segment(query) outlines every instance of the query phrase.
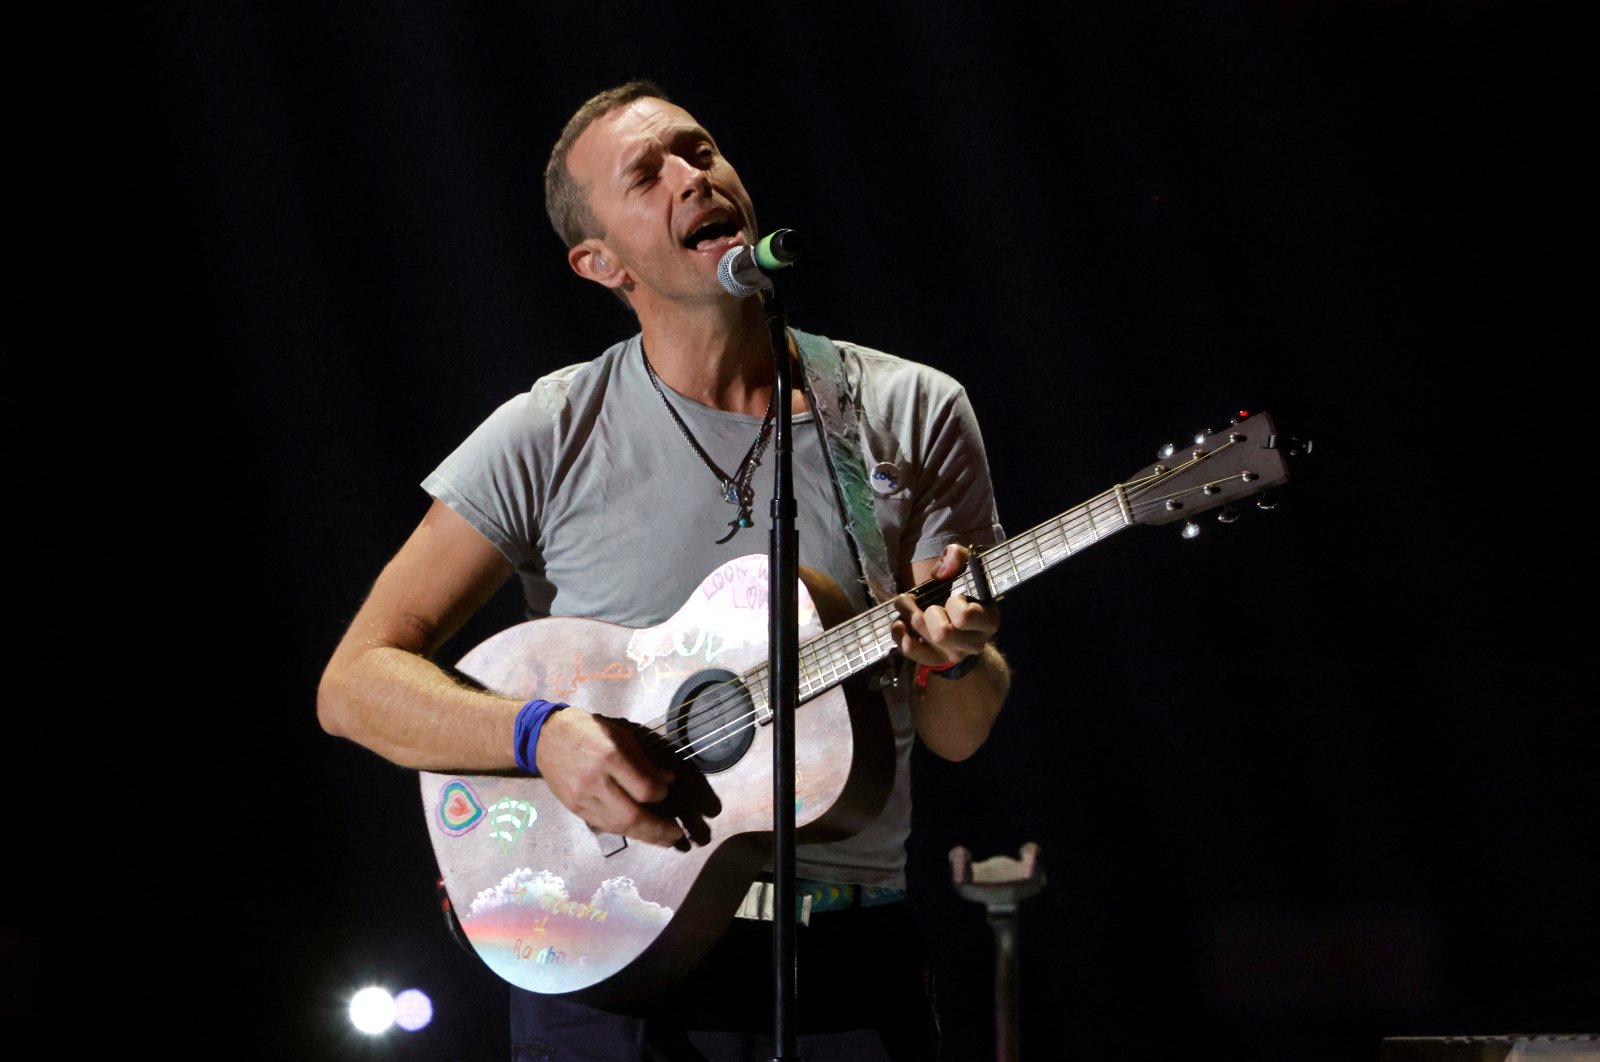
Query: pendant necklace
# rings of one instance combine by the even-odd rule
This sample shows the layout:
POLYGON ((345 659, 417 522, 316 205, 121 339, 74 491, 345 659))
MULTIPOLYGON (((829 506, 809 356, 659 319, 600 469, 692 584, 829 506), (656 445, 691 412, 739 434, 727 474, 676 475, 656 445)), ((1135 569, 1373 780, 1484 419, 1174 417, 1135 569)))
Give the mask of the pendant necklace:
POLYGON ((754 495, 751 480, 769 442, 774 415, 775 386, 758 433, 734 474, 729 477, 720 469, 694 437, 667 397, 641 342, 641 353, 646 371, 651 383, 688 447, 717 478, 722 499, 737 508, 737 514, 729 523, 730 531, 715 543, 721 545, 732 539, 739 529, 752 526, 751 515, 754 495))

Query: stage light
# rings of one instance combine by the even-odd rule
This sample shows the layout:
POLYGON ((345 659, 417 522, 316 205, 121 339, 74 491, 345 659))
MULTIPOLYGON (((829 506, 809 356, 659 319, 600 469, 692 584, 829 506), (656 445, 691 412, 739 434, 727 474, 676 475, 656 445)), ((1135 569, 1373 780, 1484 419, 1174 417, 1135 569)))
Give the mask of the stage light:
POLYGON ((394 1024, 396 1015, 396 1001, 385 988, 369 987, 358 992, 352 997, 349 1008, 350 1021, 359 1031, 371 1035, 377 1035, 386 1031, 394 1024))
POLYGON ((402 991, 394 998, 394 1019, 397 1026, 408 1032, 415 1032, 427 1026, 433 1017, 433 1007, 430 998, 421 990, 412 988, 402 991))

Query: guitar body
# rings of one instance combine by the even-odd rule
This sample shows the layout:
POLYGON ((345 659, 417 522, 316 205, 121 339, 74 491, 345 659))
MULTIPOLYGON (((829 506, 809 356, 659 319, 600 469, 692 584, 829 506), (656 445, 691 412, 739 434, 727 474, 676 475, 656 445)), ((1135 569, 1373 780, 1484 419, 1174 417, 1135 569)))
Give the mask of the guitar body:
MULTIPOLYGON (((502 978, 532 992, 575 995, 591 1003, 615 1003, 675 980, 714 944, 771 853, 772 793, 771 726, 752 724, 765 716, 765 689, 749 695, 752 668, 765 683, 768 559, 750 555, 709 574, 671 620, 640 630, 592 620, 555 618, 527 622, 489 639, 462 659, 458 669, 486 687, 515 697, 561 701, 636 725, 641 748, 677 773, 670 797, 656 810, 682 823, 693 843, 675 850, 598 833, 557 801, 544 780, 523 775, 422 774, 422 798, 434 851, 463 931, 482 959, 502 978)), ((802 842, 836 839, 856 831, 881 810, 892 774, 892 743, 882 699, 833 687, 796 712, 796 816, 802 842)), ((800 589, 801 640, 822 630, 815 600, 804 584, 800 589)))

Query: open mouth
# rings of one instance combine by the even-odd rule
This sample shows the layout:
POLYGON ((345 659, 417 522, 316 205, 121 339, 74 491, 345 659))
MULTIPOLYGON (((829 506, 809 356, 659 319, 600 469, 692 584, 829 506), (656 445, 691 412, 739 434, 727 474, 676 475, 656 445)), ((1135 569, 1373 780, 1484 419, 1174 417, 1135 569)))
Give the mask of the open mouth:
POLYGON ((720 241, 724 241, 739 234, 740 228, 734 220, 728 219, 710 220, 693 230, 684 240, 684 246, 691 249, 703 251, 715 249, 720 241))

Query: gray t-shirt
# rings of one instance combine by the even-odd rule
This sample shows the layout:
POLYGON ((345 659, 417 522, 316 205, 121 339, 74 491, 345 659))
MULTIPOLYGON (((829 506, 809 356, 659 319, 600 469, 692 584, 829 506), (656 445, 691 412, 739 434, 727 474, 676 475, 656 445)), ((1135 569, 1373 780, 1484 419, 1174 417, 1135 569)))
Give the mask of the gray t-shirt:
MULTIPOLYGON (((553 372, 499 408, 423 482, 424 489, 459 513, 504 554, 522 581, 530 616, 582 616, 634 627, 657 625, 672 616, 707 575, 734 557, 766 553, 771 452, 756 475, 755 527, 718 546, 736 510, 724 501, 716 477, 689 448, 645 371, 637 335, 591 361, 553 372)), ((934 557, 949 543, 990 545, 1002 540, 982 441, 966 394, 953 379, 933 369, 867 348, 839 342, 846 383, 862 413, 864 464, 874 481, 874 507, 893 569, 906 589, 912 561, 934 557)), ((897 745, 896 780, 885 811, 872 825, 845 841, 800 847, 797 872, 821 880, 904 887, 904 846, 910 823, 909 756, 913 732, 905 693, 891 690, 887 698, 897 745)), ((871 603, 850 549, 815 421, 810 413, 794 417, 794 471, 801 563, 829 574, 862 611, 871 603)), ((662 389, 699 444, 726 473, 737 468, 759 429, 761 418, 716 410, 662 389)))

